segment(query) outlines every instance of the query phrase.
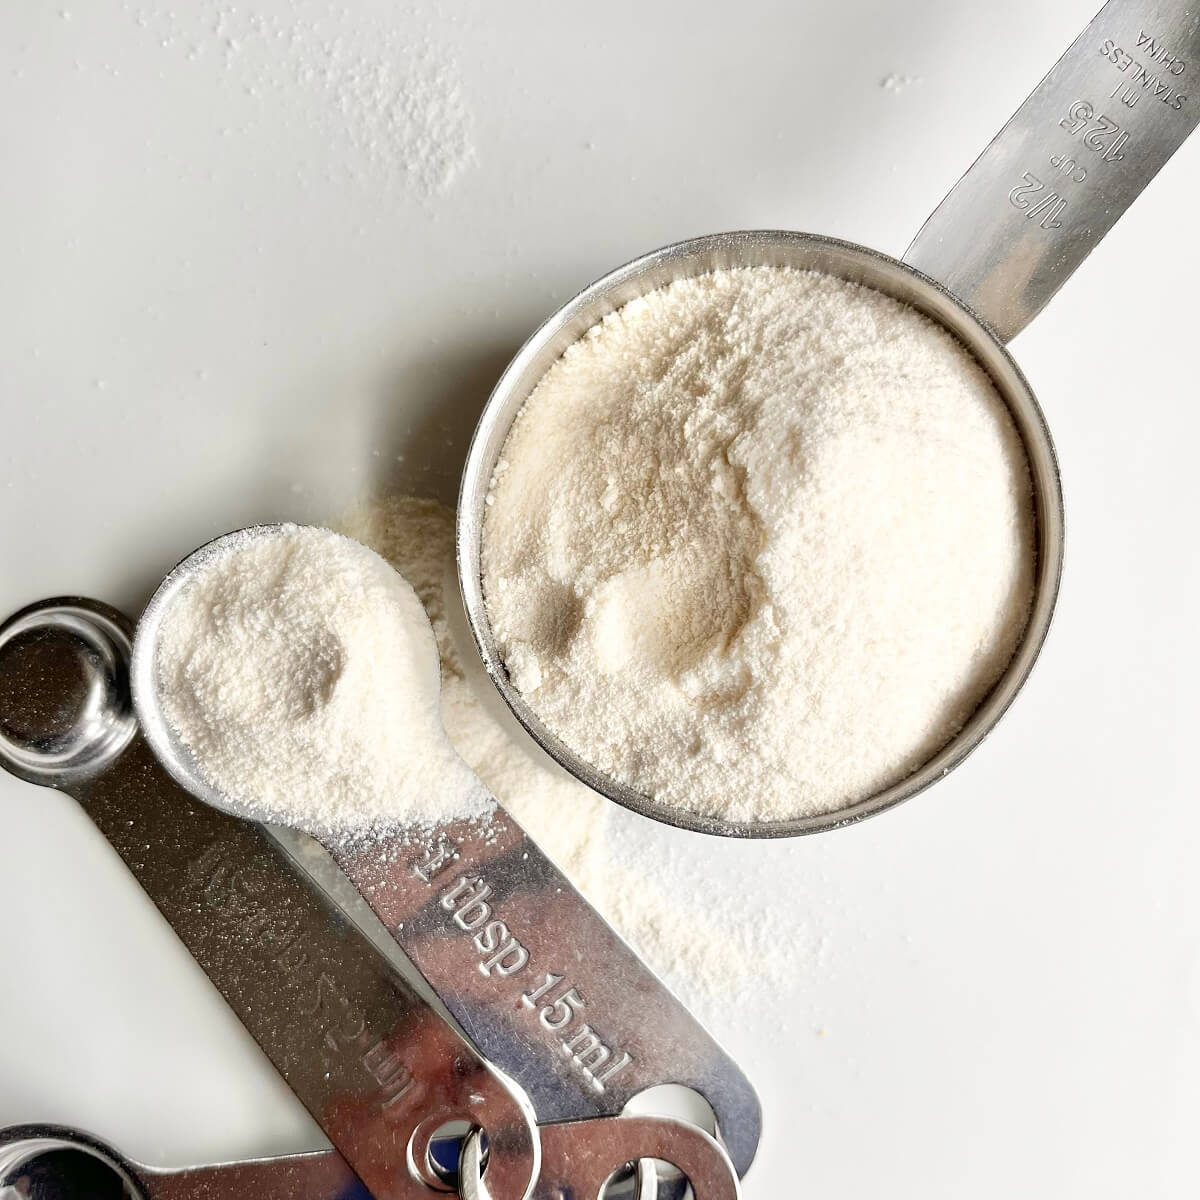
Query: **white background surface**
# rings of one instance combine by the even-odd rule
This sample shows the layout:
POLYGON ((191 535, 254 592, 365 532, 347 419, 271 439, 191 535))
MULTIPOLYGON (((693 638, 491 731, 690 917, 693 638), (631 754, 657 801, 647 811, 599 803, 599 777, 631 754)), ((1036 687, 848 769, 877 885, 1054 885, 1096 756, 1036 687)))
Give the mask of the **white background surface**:
MULTIPOLYGON (((725 228, 776 226, 827 232, 900 253, 929 210, 1091 15, 1094 1, 869 0, 579 5, 461 3, 430 9, 388 3, 180 5, 7 1, 0 20, 0 611, 52 593, 85 592, 136 610, 172 561, 209 536, 256 519, 327 519, 386 476, 450 497, 470 424, 506 357, 536 322, 598 273, 669 239, 725 228), (429 42, 425 58, 458 78, 477 158, 442 195, 425 196, 400 169, 411 153, 326 69, 339 54, 402 72, 395 47, 429 42), (880 85, 889 74, 919 77, 896 91, 880 85)), ((824 951, 792 986, 733 993, 711 1024, 761 1089, 768 1124, 747 1197, 1180 1198, 1200 1187, 1200 828, 1190 756, 1197 721, 1195 276, 1200 265, 1200 143, 1188 144, 1014 348, 1045 408, 1063 461, 1069 554, 1057 621, 1037 672, 1002 727, 962 770, 915 802, 856 829, 788 844, 736 845, 646 828, 702 874, 739 878, 778 942, 817 937, 824 951)), ((0 777, 0 1124, 40 1119, 80 1123, 148 1161, 169 1164, 320 1145, 321 1138, 112 854, 68 799, 0 777)))

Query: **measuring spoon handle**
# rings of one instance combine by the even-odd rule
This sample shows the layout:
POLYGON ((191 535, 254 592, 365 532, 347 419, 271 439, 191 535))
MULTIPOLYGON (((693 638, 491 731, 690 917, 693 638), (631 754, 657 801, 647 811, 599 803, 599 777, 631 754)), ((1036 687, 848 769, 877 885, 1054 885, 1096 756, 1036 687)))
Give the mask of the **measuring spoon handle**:
POLYGON ((142 1200, 371 1200, 370 1195, 339 1154, 331 1150, 178 1169, 155 1168, 130 1160, 106 1142, 77 1128, 37 1123, 0 1128, 0 1196, 32 1200, 100 1200, 120 1198, 142 1200))
POLYGON ((1200 117, 1200 6, 1193 0, 1109 0, 927 220, 904 255, 905 262, 937 280, 968 305, 1006 342, 1020 332, 1041 310, 1194 129, 1200 117))
POLYGON ((371 1200, 371 1195, 338 1154, 331 1150, 168 1171, 133 1164, 134 1172, 147 1200, 371 1200))
POLYGON ((751 1082, 700 1024, 499 804, 486 821, 461 821, 443 826, 424 837, 328 848, 336 862, 478 1048, 526 1090, 541 1122, 616 1115, 642 1090, 664 1083, 682 1084, 702 1095, 713 1111, 725 1146, 740 1176, 754 1159, 761 1131, 761 1109, 751 1082))

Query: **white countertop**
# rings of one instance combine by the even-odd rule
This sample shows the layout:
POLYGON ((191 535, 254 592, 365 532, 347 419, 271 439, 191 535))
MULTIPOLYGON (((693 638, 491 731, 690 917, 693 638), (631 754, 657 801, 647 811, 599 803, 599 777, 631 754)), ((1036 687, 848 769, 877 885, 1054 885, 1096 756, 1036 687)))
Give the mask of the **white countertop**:
MULTIPOLYGON (((86 593, 136 611, 172 561, 211 535, 259 519, 325 520, 384 478, 450 498, 472 421, 506 358, 540 319, 593 277, 648 248, 702 231, 771 226, 828 232, 900 254, 923 218, 1092 14, 1094 1, 869 0, 591 5, 308 3, 8 2, 0 23, 0 613, 51 593, 86 593), (416 116, 446 144, 425 143, 387 108, 400 85, 416 80, 416 116), (435 150, 462 171, 438 193, 435 150)), ((738 845, 646 827, 709 873, 737 874, 777 938, 820 938, 819 970, 733 998, 711 1023, 762 1092, 767 1128, 746 1196, 1008 1200, 1017 1195, 1151 1200, 1194 1194, 1200 1180, 1200 812, 1186 751, 1198 722, 1195 366, 1200 141, 1192 140, 1013 348, 1044 404, 1061 455, 1068 517, 1068 560, 1056 624, 1035 675, 1002 726, 962 769, 912 804, 851 830, 785 844, 738 845)), ((0 935, 0 1125, 41 1119, 80 1124, 144 1159, 166 1165, 317 1146, 322 1138, 109 849, 70 800, 0 775, 4 862, 0 935)))

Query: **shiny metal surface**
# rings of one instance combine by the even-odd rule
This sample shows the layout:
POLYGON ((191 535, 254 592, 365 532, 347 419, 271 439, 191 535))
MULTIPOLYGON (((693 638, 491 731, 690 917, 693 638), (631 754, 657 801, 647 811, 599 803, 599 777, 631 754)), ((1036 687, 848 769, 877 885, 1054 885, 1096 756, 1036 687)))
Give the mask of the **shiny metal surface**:
POLYGON ((91 1200, 149 1200, 151 1193, 138 1182, 136 1168, 99 1140, 66 1127, 43 1125, 25 1125, 0 1129, 0 1196, 7 1200, 74 1200, 80 1196, 91 1200))
MULTIPOLYGON (((378 1200, 407 1200, 428 1195, 427 1141, 442 1123, 459 1117, 488 1130, 491 1149, 489 1174, 503 1199, 522 1200, 538 1172, 539 1152, 532 1111, 521 1092, 491 1067, 364 941, 355 928, 298 873, 261 829, 194 800, 168 777, 139 735, 103 770, 57 783, 80 803, 342 1155, 378 1200)), ((70 701, 78 691, 71 657, 0 653, 0 721, 8 728, 46 699, 70 701)), ((81 614, 97 613, 96 638, 115 623, 124 633, 110 648, 118 662, 128 647, 129 623, 109 608, 80 600, 63 634, 71 637, 81 614)), ((11 643, 10 630, 26 628, 31 609, 0 627, 0 648, 11 643)), ((0 765, 23 767, 0 745, 0 765)))
POLYGON ((541 1122, 619 1114, 636 1094, 661 1083, 679 1083, 701 1094, 714 1111, 719 1135, 740 1175, 753 1161, 761 1133, 761 1109, 752 1085, 726 1053, 499 805, 486 825, 466 820, 447 825, 421 840, 354 847, 329 846, 330 853, 472 1041, 525 1089, 541 1122))
POLYGON ((66 597, 34 605, 13 615, 0 630, 0 673, 45 680, 47 687, 32 686, 9 698, 0 713, 0 754, 10 772, 33 783, 60 786, 103 770, 120 754, 136 732, 137 722, 130 702, 128 672, 130 645, 122 616, 115 611, 89 601, 66 597))
POLYGON ((551 317, 525 344, 499 381, 477 426, 465 469, 458 510, 457 561, 468 620, 489 676, 512 711, 544 750, 593 789, 648 817, 694 830, 737 837, 791 836, 836 828, 881 812, 919 793, 963 761, 1000 719, 1028 676, 1047 634, 1059 587, 1063 550, 1063 503, 1056 458, 1043 415, 1022 373, 999 340, 943 286, 892 258, 858 245, 813 235, 781 231, 750 231, 713 235, 668 246, 625 265, 588 288, 551 317), (775 822, 728 822, 667 806, 596 770, 547 729, 509 680, 491 630, 481 582, 480 553, 485 500, 492 473, 513 420, 545 371, 585 330, 628 301, 676 280, 716 270, 746 266, 777 266, 820 271, 870 286, 914 307, 952 332, 984 367, 1007 404, 1023 440, 1030 463, 1036 517, 1038 561, 1034 602, 1026 634, 1007 670, 956 738, 912 776, 876 795, 832 813, 775 822))
MULTIPOLYGON (((79 1130, 57 1125, 31 1124, 0 1129, 0 1196, 8 1200, 371 1200, 371 1195, 335 1150, 174 1169, 155 1168, 130 1160, 102 1140, 79 1130)), ((656 1200, 656 1187, 652 1159, 663 1160, 678 1168, 692 1185, 696 1200, 734 1200, 740 1193, 737 1176, 725 1152, 714 1139, 687 1123, 663 1118, 639 1117, 598 1119, 545 1126, 546 1139, 551 1149, 532 1195, 533 1200, 598 1195, 597 1179, 603 1183, 640 1157, 648 1168, 640 1186, 631 1178, 628 1194, 639 1200, 656 1200)), ((495 1200, 483 1180, 489 1156, 477 1129, 462 1141, 458 1190, 461 1200, 495 1200)))
MULTIPOLYGON (((738 1200, 742 1192, 732 1163, 715 1140, 689 1123, 659 1117, 622 1117, 542 1126, 543 1168, 534 1193, 534 1200, 598 1200, 606 1182, 628 1164, 638 1160, 662 1160, 678 1169, 690 1184, 693 1200, 738 1200)), ((481 1152, 478 1135, 473 1134, 465 1141, 460 1170, 459 1194, 463 1200, 495 1200, 488 1186, 488 1176, 480 1171, 481 1152)), ((638 1200, 653 1200, 653 1184, 639 1192, 638 1200)))
POLYGON ((1200 121, 1200 101, 1194 77, 1200 58, 1200 5, 1172 0, 1112 0, 1097 15, 932 214, 903 257, 906 262, 943 282, 1007 341, 1017 334, 1045 305, 1176 150, 1200 121))
MULTIPOLYGON (((740 1173, 752 1163, 761 1133, 761 1108, 749 1081, 695 1019, 575 889, 499 805, 487 822, 456 821, 413 841, 403 835, 344 845, 324 836, 318 839, 474 1044, 525 1091, 540 1122, 619 1114, 634 1094, 660 1083, 681 1083, 703 1094, 717 1116, 718 1128, 740 1173)), ((163 580, 138 624, 133 651, 132 685, 137 714, 151 748, 178 783, 216 809, 253 819, 253 808, 213 787, 171 730, 161 705, 154 659, 160 628, 173 600, 192 575, 236 539, 274 536, 278 527, 262 526, 225 535, 188 556, 163 580)), ((430 630, 430 669, 436 674, 436 651, 430 630)))
POLYGON ((0 1130, 0 1196, 10 1200, 371 1200, 370 1195, 337 1152, 327 1151, 172 1170, 153 1168, 131 1161, 99 1139, 72 1128, 49 1125, 23 1125, 0 1130))

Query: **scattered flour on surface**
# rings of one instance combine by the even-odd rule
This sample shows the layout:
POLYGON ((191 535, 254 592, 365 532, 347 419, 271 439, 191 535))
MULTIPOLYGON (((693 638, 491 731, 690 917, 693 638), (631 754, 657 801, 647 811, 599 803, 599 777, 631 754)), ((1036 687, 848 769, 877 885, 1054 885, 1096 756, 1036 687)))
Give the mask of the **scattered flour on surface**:
POLYGON ((622 811, 568 775, 533 745, 496 694, 471 645, 456 581, 453 510, 431 500, 392 494, 371 500, 343 521, 344 531, 380 552, 413 585, 433 624, 442 662, 442 718, 454 748, 591 903, 687 1001, 715 1020, 727 1015, 730 999, 760 983, 793 978, 814 951, 812 939, 802 920, 784 945, 735 888, 723 887, 723 881, 698 874, 693 857, 673 845, 696 838, 622 811))
POLYGON ((162 620, 155 664, 166 720, 208 781, 250 815, 322 835, 375 834, 485 813, 487 796, 450 748, 439 725, 437 653, 425 615, 412 588, 373 551, 329 530, 285 524, 266 536, 234 537, 219 546, 171 600, 162 620))
POLYGON ((377 186, 395 178, 426 200, 443 195, 477 162, 473 118, 453 55, 422 32, 413 12, 380 21, 369 8, 332 10, 298 4, 288 9, 202 0, 189 6, 172 7, 126 0, 123 7, 131 19, 164 50, 182 55, 187 62, 219 61, 230 80, 237 84, 251 120, 265 99, 275 98, 306 121, 317 121, 328 133, 327 165, 344 161, 352 174, 377 186))
POLYGON ((878 292, 824 274, 750 267, 681 280, 628 304, 590 329, 547 371, 510 429, 493 477, 483 531, 482 568, 489 618, 513 683, 544 724, 586 760, 625 784, 678 808, 745 822, 779 820, 840 809, 904 779, 944 746, 963 725, 1009 663, 1027 622, 1036 563, 1031 488, 1024 447, 1006 407, 978 363, 938 325, 878 292))

